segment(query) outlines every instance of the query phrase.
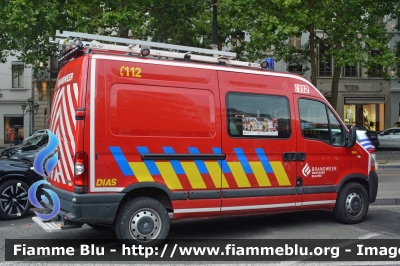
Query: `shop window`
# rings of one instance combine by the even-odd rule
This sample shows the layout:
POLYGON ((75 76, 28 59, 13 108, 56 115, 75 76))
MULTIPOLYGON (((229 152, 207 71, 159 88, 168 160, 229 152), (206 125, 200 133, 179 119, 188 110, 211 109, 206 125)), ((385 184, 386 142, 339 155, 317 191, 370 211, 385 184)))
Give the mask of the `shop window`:
POLYGON ((345 104, 343 114, 345 124, 358 126, 367 129, 374 130, 372 131, 382 130, 384 117, 380 118, 381 111, 380 110, 381 108, 383 113, 383 108, 384 104, 345 104))
POLYGON ((24 75, 23 77, 24 71, 24 64, 21 62, 12 62, 12 87, 15 88, 23 88, 24 86, 24 75))
POLYGON ((299 105, 300 119, 302 134, 304 138, 318 140, 334 146, 344 146, 344 132, 342 127, 339 121, 335 116, 331 110, 324 104, 318 101, 303 99, 299 99, 299 105))
POLYGON ((324 46, 320 46, 319 49, 319 57, 318 55, 319 63, 318 65, 319 69, 319 76, 323 76, 330 77, 332 76, 332 59, 331 57, 327 58, 326 55, 326 49, 324 46))
POLYGON ((352 125, 356 125, 356 112, 355 105, 345 105, 344 118, 344 120, 345 124, 352 125))
POLYGON ((227 124, 228 134, 232 137, 244 137, 281 138, 288 138, 291 134, 291 125, 289 107, 289 103, 286 97, 256 94, 230 93, 227 97, 227 124))
POLYGON ((21 115, 4 115, 4 143, 7 144, 14 143, 16 134, 15 135, 15 130, 17 127, 18 131, 18 137, 20 142, 24 139, 24 135, 23 116, 21 115))

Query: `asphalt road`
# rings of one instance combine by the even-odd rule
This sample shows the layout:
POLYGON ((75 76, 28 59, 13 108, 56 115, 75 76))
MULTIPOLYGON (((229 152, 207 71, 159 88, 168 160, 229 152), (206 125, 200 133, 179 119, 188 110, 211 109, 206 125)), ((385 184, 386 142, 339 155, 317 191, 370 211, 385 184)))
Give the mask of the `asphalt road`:
MULTIPOLYGON (((348 240, 357 241, 364 239, 396 239, 400 248, 400 205, 374 205, 370 206, 369 212, 364 222, 354 225, 346 225, 336 222, 331 211, 309 211, 293 213, 258 215, 238 217, 213 218, 178 221, 171 224, 169 239, 288 239, 336 239, 345 244, 348 240)), ((51 233, 47 233, 31 220, 35 215, 31 209, 29 216, 20 220, 8 221, 0 220, 0 265, 54 265, 54 262, 5 262, 5 239, 53 239, 57 240, 70 239, 84 239, 89 240, 106 239, 111 243, 119 243, 113 230, 95 230, 85 225, 82 229, 75 229, 51 233)), ((379 181, 378 199, 399 197, 400 180, 399 168, 382 168, 378 169, 379 181)), ((242 262, 224 263, 215 263, 205 262, 201 263, 191 262, 182 263, 174 262, 151 262, 145 264, 182 265, 230 265, 234 264, 257 265, 297 265, 298 262, 282 262, 273 263, 246 263, 242 262)), ((400 254, 396 261, 382 262, 307 262, 305 265, 400 265, 400 254)), ((377 150, 377 160, 385 160, 389 163, 400 163, 400 151, 377 150)), ((120 265, 143 264, 143 262, 131 261, 129 263, 123 262, 106 262, 102 263, 84 262, 74 262, 56 263, 66 265, 120 265)))
MULTIPOLYGON (((179 221, 172 223, 169 238, 174 239, 285 239, 339 239, 338 243, 345 244, 350 240, 357 241, 368 239, 397 239, 400 244, 400 206, 371 206, 368 214, 364 222, 354 225, 346 225, 336 222, 331 211, 310 211, 293 213, 258 215, 238 217, 213 218, 179 221)), ((107 230, 99 231, 86 226, 82 229, 74 229, 52 233, 46 233, 37 225, 31 222, 31 218, 35 215, 31 212, 29 217, 14 221, 0 221, 0 255, 4 264, 5 239, 91 239, 108 239, 110 243, 119 243, 113 230, 107 230)), ((375 262, 374 266, 381 263, 375 262)))

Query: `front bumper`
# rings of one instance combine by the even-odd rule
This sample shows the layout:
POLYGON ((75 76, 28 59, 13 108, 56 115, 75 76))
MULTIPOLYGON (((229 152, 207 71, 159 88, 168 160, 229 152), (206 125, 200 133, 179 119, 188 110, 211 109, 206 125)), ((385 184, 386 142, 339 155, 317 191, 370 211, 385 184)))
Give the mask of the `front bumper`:
MULTIPOLYGON (((85 194, 79 194, 57 188, 57 187, 46 185, 45 188, 52 190, 57 194, 60 202, 60 210, 59 215, 62 216, 63 220, 68 220, 83 223, 104 223, 108 224, 113 223, 120 203, 125 194, 126 193, 107 193, 85 194)), ((52 205, 49 203, 46 207, 52 209, 52 205)))

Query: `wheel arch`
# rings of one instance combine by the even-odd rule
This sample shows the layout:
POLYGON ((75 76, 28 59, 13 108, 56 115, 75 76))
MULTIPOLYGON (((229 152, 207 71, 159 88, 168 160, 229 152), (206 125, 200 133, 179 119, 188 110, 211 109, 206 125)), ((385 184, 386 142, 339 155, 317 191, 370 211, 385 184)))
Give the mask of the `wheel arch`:
POLYGON ((16 180, 21 181, 25 183, 30 187, 35 181, 26 176, 22 174, 9 174, 2 176, 0 179, 0 184, 1 184, 8 181, 12 180, 16 180))
POLYGON ((351 174, 345 177, 341 180, 336 188, 336 192, 338 192, 339 193, 342 187, 347 184, 352 182, 356 182, 362 185, 367 191, 368 195, 371 200, 372 196, 372 192, 368 179, 365 175, 361 174, 351 174))
POLYGON ((186 192, 173 192, 163 185, 158 183, 150 182, 141 182, 129 186, 120 192, 125 193, 125 195, 121 201, 117 213, 125 203, 132 199, 140 197, 145 197, 152 198, 158 201, 166 208, 168 212, 172 212, 173 208, 172 201, 179 199, 186 199, 186 192))

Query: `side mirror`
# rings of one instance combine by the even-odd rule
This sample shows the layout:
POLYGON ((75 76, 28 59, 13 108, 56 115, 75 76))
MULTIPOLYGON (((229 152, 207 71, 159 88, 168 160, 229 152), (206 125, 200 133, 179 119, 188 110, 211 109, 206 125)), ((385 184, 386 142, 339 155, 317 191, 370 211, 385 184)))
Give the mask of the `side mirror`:
POLYGON ((353 147, 355 144, 357 139, 356 132, 356 128, 353 126, 352 125, 347 133, 346 138, 346 147, 349 148, 353 147))

